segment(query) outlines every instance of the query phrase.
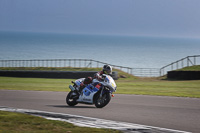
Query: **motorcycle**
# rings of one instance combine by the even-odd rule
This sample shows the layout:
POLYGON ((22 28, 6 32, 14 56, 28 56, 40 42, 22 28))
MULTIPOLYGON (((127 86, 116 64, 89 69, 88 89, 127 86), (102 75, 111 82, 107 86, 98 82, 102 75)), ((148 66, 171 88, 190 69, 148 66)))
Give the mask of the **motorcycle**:
POLYGON ((115 82, 111 76, 104 74, 103 75, 103 81, 100 81, 96 79, 93 79, 92 83, 87 85, 86 87, 81 90, 80 89, 80 85, 84 80, 86 78, 82 78, 78 79, 74 82, 72 80, 73 86, 69 84, 69 87, 71 90, 68 94, 66 98, 66 103, 70 106, 74 106, 78 104, 78 103, 93 104, 98 108, 102 108, 106 106, 110 101, 111 100, 111 96, 113 97, 115 96, 111 93, 115 92, 117 87, 115 82))

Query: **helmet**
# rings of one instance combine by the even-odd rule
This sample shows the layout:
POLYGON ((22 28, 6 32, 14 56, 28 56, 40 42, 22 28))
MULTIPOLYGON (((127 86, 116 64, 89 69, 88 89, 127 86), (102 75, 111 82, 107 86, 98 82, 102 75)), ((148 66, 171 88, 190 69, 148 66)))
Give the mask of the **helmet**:
POLYGON ((106 74, 112 74, 112 67, 109 65, 104 65, 103 68, 103 73, 106 74))

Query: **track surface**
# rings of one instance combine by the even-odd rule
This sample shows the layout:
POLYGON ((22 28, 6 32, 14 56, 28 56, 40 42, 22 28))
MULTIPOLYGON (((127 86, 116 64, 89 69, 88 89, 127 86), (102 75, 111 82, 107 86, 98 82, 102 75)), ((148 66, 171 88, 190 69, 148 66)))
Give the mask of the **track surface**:
POLYGON ((74 107, 70 107, 66 105, 65 100, 67 93, 65 92, 55 92, 33 91, 24 91, 4 90, 0 90, 0 106, 14 107, 18 108, 27 109, 32 109, 44 111, 54 112, 86 116, 111 120, 152 126, 192 132, 196 133, 200 133, 200 99, 196 98, 184 98, 172 97, 150 96, 132 95, 128 95, 116 94, 114 98, 112 98, 110 103, 105 107, 101 109, 97 109, 94 105, 89 105, 79 104, 74 107))

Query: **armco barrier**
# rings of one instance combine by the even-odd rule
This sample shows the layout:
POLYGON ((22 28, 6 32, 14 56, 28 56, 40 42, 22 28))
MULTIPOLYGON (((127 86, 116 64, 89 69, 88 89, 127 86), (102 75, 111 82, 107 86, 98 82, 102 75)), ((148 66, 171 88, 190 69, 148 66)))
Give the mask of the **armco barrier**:
MULTIPOLYGON (((15 77, 22 77, 39 78, 54 78, 71 79, 75 79, 89 77, 89 76, 93 77, 95 73, 98 73, 95 71, 35 71, 37 70, 31 71, 18 71, 16 70, 14 71, 0 70, 0 76, 15 77)), ((112 77, 115 79, 117 79, 118 75, 117 77, 117 72, 113 72, 112 77)))
POLYGON ((200 71, 169 71, 167 75, 167 78, 171 79, 184 80, 199 80, 200 78, 200 71))

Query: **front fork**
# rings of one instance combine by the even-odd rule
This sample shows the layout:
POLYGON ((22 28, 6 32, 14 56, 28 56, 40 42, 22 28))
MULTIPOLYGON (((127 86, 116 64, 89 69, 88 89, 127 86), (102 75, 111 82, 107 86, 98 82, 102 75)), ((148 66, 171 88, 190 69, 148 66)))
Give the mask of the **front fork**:
POLYGON ((104 87, 102 87, 100 94, 100 98, 102 98, 104 87))
POLYGON ((112 92, 108 90, 105 90, 105 87, 102 87, 100 94, 100 97, 101 99, 104 93, 104 89, 105 91, 109 91, 109 93, 110 93, 112 97, 114 97, 114 93, 113 95, 112 92))

